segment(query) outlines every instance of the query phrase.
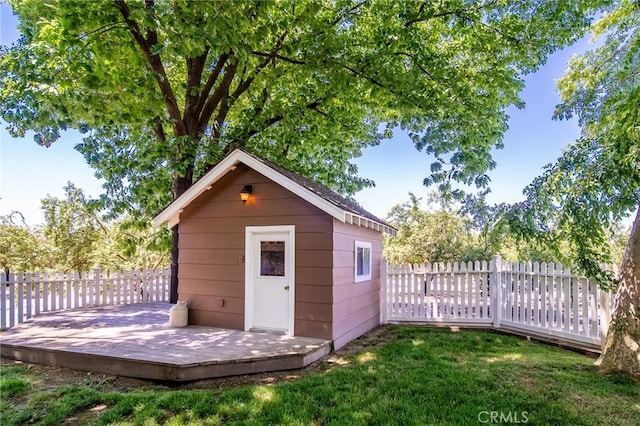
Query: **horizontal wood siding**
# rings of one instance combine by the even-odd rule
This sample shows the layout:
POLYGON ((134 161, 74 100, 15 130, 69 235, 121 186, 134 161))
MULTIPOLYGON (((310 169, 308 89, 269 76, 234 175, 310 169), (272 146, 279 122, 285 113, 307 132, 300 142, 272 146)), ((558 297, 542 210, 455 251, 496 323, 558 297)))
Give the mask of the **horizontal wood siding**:
POLYGON ((332 265, 333 257, 332 218, 322 211, 248 167, 241 165, 216 182, 213 187, 191 203, 181 214, 179 228, 179 299, 188 301, 190 309, 189 322, 193 324, 239 329, 244 328, 244 284, 245 226, 295 225, 296 245, 296 278, 295 335, 331 339, 332 291, 332 265), (240 201, 239 194, 244 185, 252 185, 254 191, 245 205, 240 201))
POLYGON ((335 349, 340 347, 378 325, 380 316, 380 268, 382 256, 382 234, 370 229, 342 223, 334 219, 333 246, 333 279, 334 283, 333 300, 333 322, 332 331, 335 349), (354 271, 355 267, 355 240, 372 243, 372 261, 371 280, 355 283, 354 271))

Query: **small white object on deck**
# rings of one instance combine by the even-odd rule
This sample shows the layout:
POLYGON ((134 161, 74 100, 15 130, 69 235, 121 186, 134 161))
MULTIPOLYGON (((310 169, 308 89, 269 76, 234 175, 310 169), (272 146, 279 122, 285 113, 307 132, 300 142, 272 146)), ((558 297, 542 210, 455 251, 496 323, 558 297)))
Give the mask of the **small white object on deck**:
POLYGON ((178 327, 184 327, 188 325, 188 310, 186 301, 177 301, 177 303, 170 308, 169 326, 177 328, 178 327))

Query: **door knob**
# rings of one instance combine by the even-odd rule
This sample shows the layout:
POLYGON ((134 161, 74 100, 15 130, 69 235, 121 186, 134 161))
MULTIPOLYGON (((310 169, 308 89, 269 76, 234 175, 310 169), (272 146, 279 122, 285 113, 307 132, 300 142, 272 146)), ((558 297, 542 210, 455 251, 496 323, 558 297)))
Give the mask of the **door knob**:
POLYGON ((291 286, 287 285, 283 288, 288 291, 290 288, 290 287, 291 286))

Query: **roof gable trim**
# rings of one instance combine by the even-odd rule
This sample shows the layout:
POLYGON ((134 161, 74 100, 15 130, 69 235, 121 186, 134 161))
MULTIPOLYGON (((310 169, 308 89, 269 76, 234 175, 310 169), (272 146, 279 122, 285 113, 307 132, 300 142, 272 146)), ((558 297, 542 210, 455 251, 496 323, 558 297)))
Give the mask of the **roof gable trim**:
POLYGON ((211 189, 215 182, 231 171, 235 169, 238 163, 242 163, 268 178, 343 223, 349 223, 387 233, 395 233, 394 229, 386 225, 347 211, 326 200, 319 195, 287 177, 242 150, 236 149, 219 163, 181 196, 154 218, 155 225, 159 226, 166 222, 170 229, 179 223, 180 215, 184 208, 206 191, 211 189))

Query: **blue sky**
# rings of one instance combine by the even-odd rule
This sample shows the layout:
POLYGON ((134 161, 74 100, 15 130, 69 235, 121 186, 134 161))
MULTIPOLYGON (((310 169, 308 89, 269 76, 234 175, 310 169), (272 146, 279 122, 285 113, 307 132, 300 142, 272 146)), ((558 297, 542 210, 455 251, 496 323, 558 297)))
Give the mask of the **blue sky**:
MULTIPOLYGON (((585 38, 574 45, 552 55, 545 66, 536 73, 527 77, 522 96, 526 104, 525 110, 509 109, 509 128, 504 138, 505 149, 493 152, 498 165, 490 174, 492 180, 489 201, 513 203, 523 199, 522 189, 541 173, 543 166, 554 161, 566 145, 578 137, 579 127, 575 121, 551 121, 555 106, 560 102, 554 81, 563 75, 570 57, 592 47, 585 38)), ((0 216, 16 210, 21 212, 31 226, 43 221, 39 201, 48 195, 63 197, 63 185, 69 180, 84 190, 86 194, 96 197, 101 193, 101 185, 80 154, 72 148, 80 140, 77 133, 69 132, 49 148, 38 146, 30 136, 20 139, 11 138, 4 128, 3 123, 0 132, 0 216)), ((367 148, 361 158, 355 160, 361 176, 374 180, 377 187, 363 190, 355 198, 369 211, 384 218, 393 205, 407 201, 409 191, 424 198, 434 189, 424 187, 421 182, 428 174, 432 158, 423 153, 417 152, 405 134, 399 133, 379 146, 367 148)), ((0 4, 0 44, 11 44, 16 38, 16 19, 5 2, 0 4)))

